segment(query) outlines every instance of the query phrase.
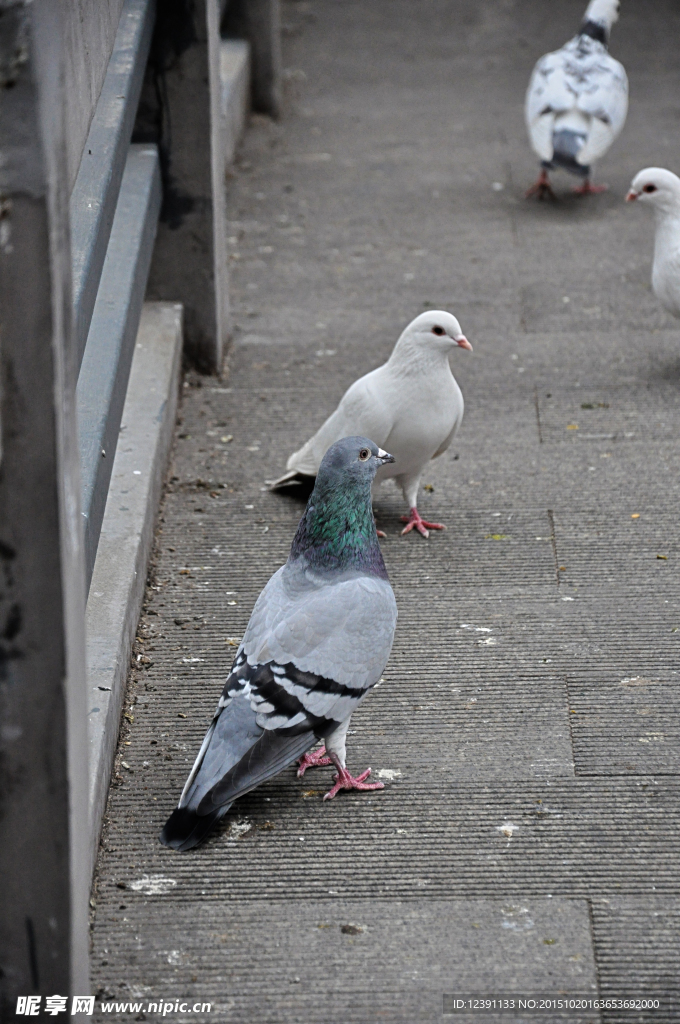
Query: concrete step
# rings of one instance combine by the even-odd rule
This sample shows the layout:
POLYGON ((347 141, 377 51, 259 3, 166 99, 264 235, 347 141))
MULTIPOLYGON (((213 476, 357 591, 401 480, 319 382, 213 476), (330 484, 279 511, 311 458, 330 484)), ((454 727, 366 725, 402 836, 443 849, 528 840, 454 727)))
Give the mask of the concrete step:
POLYGON ((144 303, 130 374, 121 427, 87 607, 86 617, 89 710, 91 859, 94 866, 116 744, 130 656, 145 587, 147 568, 154 537, 154 525, 175 422, 182 346, 182 307, 174 303, 144 303))

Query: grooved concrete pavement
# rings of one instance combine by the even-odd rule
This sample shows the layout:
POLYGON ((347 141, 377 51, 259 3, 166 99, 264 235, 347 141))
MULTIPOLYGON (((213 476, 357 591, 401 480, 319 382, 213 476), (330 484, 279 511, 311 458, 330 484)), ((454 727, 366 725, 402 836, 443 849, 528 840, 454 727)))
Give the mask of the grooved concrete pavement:
MULTIPOLYGON (((186 377, 171 480, 160 516, 156 557, 140 627, 96 881, 93 970, 97 985, 116 999, 212 1001, 212 1011, 190 1019, 248 1024, 358 1024, 509 1019, 442 1015, 443 993, 658 994, 679 991, 678 779, 680 598, 677 588, 680 403, 680 331, 649 291, 652 217, 621 202, 633 174, 648 163, 680 168, 678 124, 680 10, 669 0, 626 0, 611 45, 631 78, 631 108, 625 132, 597 170, 611 192, 583 201, 568 194, 572 180, 556 174, 559 203, 526 203, 521 194, 537 172, 522 121, 523 92, 535 59, 565 41, 583 13, 581 0, 313 0, 284 3, 286 62, 292 70, 289 116, 279 125, 254 118, 229 187, 232 290, 238 328, 224 378, 186 377), (420 508, 449 526, 429 540, 399 536, 400 494, 386 487, 375 507, 401 616, 393 654, 382 683, 353 719, 348 765, 384 773, 386 790, 321 804, 329 770, 296 779, 292 768, 239 802, 210 842, 194 853, 177 856, 155 838, 182 787, 258 591, 286 556, 302 504, 264 489, 355 378, 385 359, 404 324, 429 306, 452 309, 476 350, 452 358, 467 403, 464 425, 453 447, 426 475, 420 508)), ((672 1016, 584 1010, 571 1021, 669 1021, 672 1016)), ((534 1014, 512 1019, 548 1022, 559 1017, 534 1014)))

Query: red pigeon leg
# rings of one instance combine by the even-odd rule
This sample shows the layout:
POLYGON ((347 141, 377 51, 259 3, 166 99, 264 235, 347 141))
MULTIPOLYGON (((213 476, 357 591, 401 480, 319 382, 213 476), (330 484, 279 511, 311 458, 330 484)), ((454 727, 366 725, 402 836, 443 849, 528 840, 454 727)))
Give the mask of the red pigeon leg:
POLYGON ((324 800, 333 799, 340 790, 378 790, 384 788, 384 783, 380 782, 374 783, 366 783, 364 780, 371 774, 371 768, 367 769, 357 777, 353 777, 346 768, 342 765, 338 756, 331 751, 330 758, 337 769, 337 773, 334 777, 334 784, 330 790, 324 795, 324 800))
POLYGON ((593 185, 590 181, 590 179, 586 177, 581 185, 573 188, 572 191, 575 195, 582 196, 595 194, 599 194, 608 190, 608 185, 604 184, 600 185, 593 185))
POLYGON ((299 759, 298 766, 297 777, 302 778, 308 768, 313 767, 320 767, 329 766, 333 763, 330 758, 326 754, 326 749, 324 745, 314 751, 306 753, 303 757, 299 759))
POLYGON ((536 182, 525 192, 525 198, 529 198, 537 195, 538 199, 542 200, 546 198, 556 199, 557 198, 551 186, 547 171, 543 169, 536 182))
POLYGON ((400 521, 407 522, 406 527, 401 531, 402 535, 406 534, 415 528, 425 538, 429 538, 429 529, 433 529, 442 530, 446 529, 446 525, 423 520, 415 506, 410 509, 410 516, 402 516, 400 521))

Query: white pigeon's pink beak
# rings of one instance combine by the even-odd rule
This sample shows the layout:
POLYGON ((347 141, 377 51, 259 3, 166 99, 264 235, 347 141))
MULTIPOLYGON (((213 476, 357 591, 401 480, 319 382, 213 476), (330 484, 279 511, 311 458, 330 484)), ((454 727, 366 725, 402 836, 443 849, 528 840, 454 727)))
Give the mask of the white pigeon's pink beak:
POLYGON ((639 193, 631 188, 627 194, 625 198, 625 202, 631 202, 635 200, 639 197, 639 193))
POLYGON ((460 347, 470 351, 473 351, 472 345, 470 343, 464 335, 462 335, 455 339, 457 345, 460 347))

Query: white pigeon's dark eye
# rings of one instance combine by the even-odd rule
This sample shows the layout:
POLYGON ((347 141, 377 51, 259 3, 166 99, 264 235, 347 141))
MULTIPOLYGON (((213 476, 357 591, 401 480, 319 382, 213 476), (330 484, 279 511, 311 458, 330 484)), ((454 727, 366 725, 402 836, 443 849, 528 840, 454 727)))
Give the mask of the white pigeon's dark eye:
POLYGON ((362 448, 359 453, 359 461, 366 461, 370 458, 372 454, 370 450, 366 448, 362 448))
POLYGON ((440 326, 437 325, 432 328, 432 332, 436 335, 438 336, 442 336, 446 333, 444 329, 440 326))
POLYGON ((643 192, 648 193, 653 193, 653 192, 657 191, 657 187, 652 184, 648 184, 643 187, 643 192))

